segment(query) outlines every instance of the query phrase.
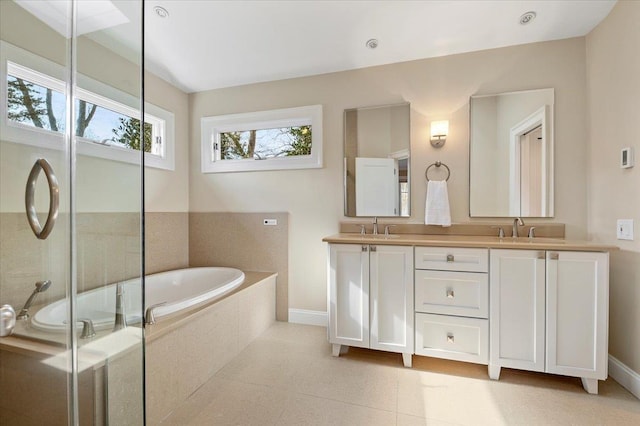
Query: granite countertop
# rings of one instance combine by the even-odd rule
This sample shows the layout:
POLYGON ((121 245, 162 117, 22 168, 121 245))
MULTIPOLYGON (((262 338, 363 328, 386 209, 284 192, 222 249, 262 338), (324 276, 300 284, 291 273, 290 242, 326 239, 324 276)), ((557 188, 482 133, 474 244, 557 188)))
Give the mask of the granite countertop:
POLYGON ((616 246, 600 244, 586 241, 537 237, 532 239, 525 237, 516 238, 508 237, 503 238, 486 236, 444 235, 410 234, 393 234, 389 236, 368 234, 364 235, 357 233, 342 233, 323 238, 324 242, 332 243, 355 244, 400 245, 443 247, 488 248, 550 250, 593 251, 605 252, 619 250, 616 246))

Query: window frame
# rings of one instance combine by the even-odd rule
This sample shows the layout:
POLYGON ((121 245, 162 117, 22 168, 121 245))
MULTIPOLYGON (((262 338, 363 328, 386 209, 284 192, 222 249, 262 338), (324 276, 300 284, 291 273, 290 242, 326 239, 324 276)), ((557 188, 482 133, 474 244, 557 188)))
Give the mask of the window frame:
POLYGON ((299 107, 225 115, 201 117, 201 173, 241 172, 254 171, 281 170, 323 168, 322 153, 323 149, 322 120, 322 105, 312 105, 299 107), (220 133, 230 132, 303 126, 310 125, 312 129, 311 155, 300 156, 276 157, 264 159, 220 159, 220 133), (217 149, 213 148, 217 145, 217 149))
MULTIPOLYGON (((65 150, 64 133, 52 131, 13 121, 8 119, 8 75, 22 78, 43 87, 65 94, 66 90, 65 76, 66 70, 58 64, 0 40, 1 45, 0 66, 0 99, 0 114, 4 124, 0 138, 5 141, 48 149, 65 150)), ((154 128, 152 153, 144 153, 144 166, 168 170, 175 170, 175 152, 174 135, 175 121, 174 114, 159 107, 145 102, 145 110, 144 121, 154 128), (158 136, 162 142, 159 148, 155 146, 158 136)), ((126 116, 139 119, 140 115, 138 98, 108 85, 78 73, 74 101, 81 100, 126 116)), ((113 145, 104 145, 97 141, 83 137, 74 136, 76 141, 78 154, 133 164, 140 164, 140 151, 113 145)))

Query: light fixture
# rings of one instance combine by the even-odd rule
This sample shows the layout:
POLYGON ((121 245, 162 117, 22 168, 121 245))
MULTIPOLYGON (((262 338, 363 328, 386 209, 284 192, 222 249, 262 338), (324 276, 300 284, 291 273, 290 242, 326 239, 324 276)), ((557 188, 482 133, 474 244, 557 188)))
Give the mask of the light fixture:
POLYGON ((164 8, 160 6, 155 6, 153 9, 157 16, 161 18, 168 18, 169 16, 169 12, 164 8))
POLYGON ((367 40, 366 45, 369 49, 373 49, 377 48, 378 44, 378 40, 374 38, 367 40))
POLYGON ((449 122, 446 119, 441 121, 435 121, 431 122, 431 136, 430 141, 432 146, 436 148, 441 148, 445 144, 448 133, 449 122))
POLYGON ((529 12, 526 12, 520 17, 519 22, 522 25, 526 25, 532 22, 536 17, 536 12, 532 11, 527 11, 529 12))

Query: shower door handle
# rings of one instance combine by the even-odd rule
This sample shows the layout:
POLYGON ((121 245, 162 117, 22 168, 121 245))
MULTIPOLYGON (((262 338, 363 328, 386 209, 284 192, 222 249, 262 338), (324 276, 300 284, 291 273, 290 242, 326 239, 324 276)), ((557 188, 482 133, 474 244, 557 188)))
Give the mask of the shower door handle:
POLYGON ((51 232, 53 228, 58 215, 59 207, 59 187, 57 179, 50 164, 44 159, 41 158, 37 160, 32 168, 27 181, 25 195, 25 202, 26 212, 29 224, 36 237, 43 240, 47 238, 51 232), (47 179, 49 190, 49 210, 45 224, 42 227, 37 216, 34 199, 37 179, 41 170, 43 171, 47 179))

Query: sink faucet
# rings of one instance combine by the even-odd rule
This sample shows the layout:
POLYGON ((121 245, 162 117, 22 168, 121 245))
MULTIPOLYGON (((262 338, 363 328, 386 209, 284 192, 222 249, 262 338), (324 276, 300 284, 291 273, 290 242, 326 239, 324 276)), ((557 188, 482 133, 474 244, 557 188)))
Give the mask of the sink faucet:
POLYGON ((521 217, 516 217, 513 222, 512 235, 513 238, 517 238, 519 236, 518 231, 518 225, 523 226, 524 226, 524 223, 521 217))
POLYGON ((373 235, 378 235, 378 226, 377 217, 374 217, 373 222, 373 235))

